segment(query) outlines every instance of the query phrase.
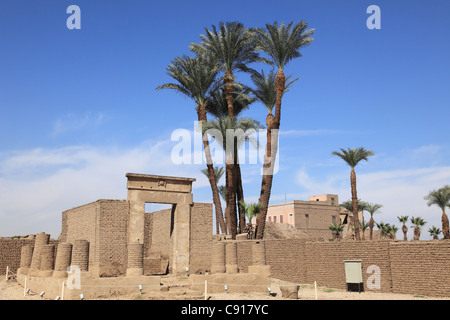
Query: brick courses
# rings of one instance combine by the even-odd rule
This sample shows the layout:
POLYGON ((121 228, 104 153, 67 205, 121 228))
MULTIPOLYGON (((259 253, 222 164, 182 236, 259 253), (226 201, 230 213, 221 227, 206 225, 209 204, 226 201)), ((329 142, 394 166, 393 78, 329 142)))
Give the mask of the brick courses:
MULTIPOLYGON (((270 268, 272 277, 297 283, 312 283, 317 280, 318 285, 346 290, 344 260, 361 260, 364 285, 367 291, 367 280, 372 275, 367 269, 374 265, 379 267, 381 280, 380 292, 415 294, 430 296, 450 296, 450 240, 420 241, 391 241, 383 240, 354 242, 350 241, 334 242, 322 242, 303 239, 286 239, 282 240, 264 240, 265 256, 261 250, 254 252, 255 241, 223 241, 223 245, 234 242, 236 247, 237 267, 240 273, 248 271, 249 267, 256 262, 262 264, 263 259, 270 268)), ((80 240, 88 241, 90 247, 83 250, 84 254, 88 253, 90 271, 95 270, 100 276, 114 276, 126 274, 128 252, 127 247, 128 213, 129 203, 125 200, 100 200, 63 212, 62 232, 59 241, 50 240, 49 244, 55 245, 54 258, 58 257, 58 244, 64 242, 75 244, 80 240)), ((229 263, 230 256, 223 256, 226 247, 221 247, 223 251, 213 254, 218 245, 212 238, 212 204, 202 203, 194 203, 191 209, 190 226, 190 274, 196 274, 211 271, 214 256, 214 263, 222 265, 223 261, 229 263)), ((172 243, 171 239, 173 211, 169 209, 145 215, 144 258, 156 249, 163 258, 172 259, 172 243)), ((22 246, 34 246, 36 240, 22 239, 4 239, 0 240, 0 274, 5 274, 7 265, 14 273, 20 265, 22 246)), ((36 256, 35 264, 41 259, 36 256)))

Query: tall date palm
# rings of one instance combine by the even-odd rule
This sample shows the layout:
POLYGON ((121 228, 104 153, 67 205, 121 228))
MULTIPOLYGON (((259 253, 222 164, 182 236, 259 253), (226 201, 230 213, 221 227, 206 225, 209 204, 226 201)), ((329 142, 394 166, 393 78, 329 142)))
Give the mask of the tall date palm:
MULTIPOLYGON (((263 172, 263 176, 261 186, 259 202, 258 202, 261 206, 263 197, 265 194, 266 188, 268 184, 268 179, 272 179, 273 175, 267 174, 267 170, 270 170, 272 155, 272 149, 277 149, 277 141, 272 141, 272 131, 275 127, 275 119, 272 111, 276 103, 276 87, 275 85, 276 75, 273 70, 266 75, 263 69, 261 73, 256 73, 251 76, 251 79, 255 87, 252 91, 258 101, 264 105, 268 112, 266 119, 267 137, 266 148, 264 157, 263 172)), ((297 79, 289 81, 289 76, 285 84, 285 88, 284 92, 286 92, 297 79)), ((255 232, 258 233, 258 225, 255 232)))
MULTIPOLYGON (((273 24, 266 24, 266 29, 256 28, 255 31, 257 38, 257 49, 267 54, 278 70, 275 80, 275 87, 276 95, 274 124, 275 134, 272 143, 278 141, 278 130, 280 126, 281 110, 282 97, 285 91, 286 85, 286 77, 284 73, 284 69, 289 62, 295 58, 301 57, 300 49, 312 43, 313 40, 312 35, 315 29, 309 29, 306 22, 302 21, 294 25, 292 22, 287 25, 283 23, 279 26, 277 22, 273 24)), ((257 222, 257 231, 256 238, 262 239, 264 233, 265 225, 273 178, 273 172, 277 148, 272 148, 271 156, 267 165, 263 173, 263 183, 264 194, 260 197, 261 209, 261 213, 258 217, 257 222)))
POLYGON ((431 191, 424 199, 428 201, 427 206, 435 205, 439 207, 442 211, 441 222, 442 220, 442 232, 445 239, 450 239, 449 228, 449 221, 448 217, 445 212, 445 208, 450 205, 450 185, 447 185, 439 189, 431 191))
POLYGON ((373 156, 375 152, 366 149, 362 147, 358 148, 348 148, 348 150, 341 148, 341 152, 334 151, 332 154, 337 156, 344 160, 351 168, 350 183, 351 181, 351 191, 353 206, 353 212, 355 232, 355 236, 356 240, 361 240, 360 235, 359 229, 358 208, 358 203, 356 183, 356 174, 354 169, 359 162, 363 160, 367 161, 369 156, 373 156))
MULTIPOLYGON (((176 57, 166 69, 168 75, 174 79, 177 83, 167 83, 157 87, 156 90, 171 89, 188 97, 194 101, 196 106, 197 116, 199 123, 203 123, 207 122, 207 116, 206 107, 210 102, 210 93, 217 88, 216 78, 220 70, 217 67, 216 62, 207 57, 200 55, 194 58, 188 56, 176 57)), ((208 176, 212 191, 214 207, 215 207, 216 218, 219 222, 222 233, 226 230, 217 184, 210 151, 208 138, 206 134, 203 134, 203 142, 207 164, 208 176)))
POLYGON ((373 230, 375 223, 374 218, 373 220, 373 215, 384 206, 380 204, 366 203, 365 210, 367 210, 369 212, 370 216, 369 224, 370 232, 370 240, 373 240, 373 230))
POLYGON ((232 239, 236 239, 238 224, 236 212, 236 194, 235 185, 231 179, 234 177, 234 155, 242 144, 248 141, 257 146, 256 142, 251 136, 257 129, 261 129, 262 127, 259 122, 252 119, 244 118, 237 119, 228 117, 223 118, 218 118, 213 121, 208 121, 202 128, 205 134, 211 134, 222 148, 225 152, 226 184, 226 189, 225 193, 227 206, 226 209, 226 214, 228 231, 232 238, 232 239))
MULTIPOLYGON (((235 73, 239 71, 248 72, 254 72, 248 65, 255 62, 267 62, 267 60, 260 57, 258 52, 255 51, 256 45, 254 33, 239 22, 220 22, 219 28, 213 25, 211 30, 205 28, 205 34, 200 36, 201 40, 201 44, 191 43, 190 50, 198 54, 210 56, 217 64, 220 69, 224 74, 225 94, 228 106, 228 117, 231 119, 235 117, 234 110, 234 100, 233 95, 235 88, 238 84, 235 80, 235 73)), ((231 217, 236 215, 236 201, 232 202, 236 197, 229 192, 236 192, 236 172, 234 160, 226 165, 227 171, 231 175, 226 178, 227 190, 227 209, 231 217)))
MULTIPOLYGON (((221 88, 212 93, 211 100, 207 107, 207 112, 217 118, 224 118, 228 117, 228 103, 225 94, 221 88)), ((250 96, 250 88, 236 88, 233 94, 233 108, 235 117, 238 117, 241 112, 248 109, 249 107, 256 99, 250 96)), ((236 200, 238 204, 241 202, 245 202, 242 180, 241 169, 239 162, 237 149, 234 155, 234 180, 236 195, 236 200)), ((245 215, 241 206, 238 205, 238 214, 239 218, 238 233, 243 232, 245 225, 245 215)))

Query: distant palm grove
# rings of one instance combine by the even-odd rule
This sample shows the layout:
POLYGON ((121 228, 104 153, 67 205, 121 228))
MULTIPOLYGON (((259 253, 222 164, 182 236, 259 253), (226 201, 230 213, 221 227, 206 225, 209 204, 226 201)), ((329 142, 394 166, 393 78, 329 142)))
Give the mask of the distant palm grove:
MULTIPOLYGON (((237 234, 246 232, 249 238, 263 239, 274 174, 274 169, 278 148, 278 131, 281 125, 281 115, 282 99, 297 79, 291 75, 286 76, 284 72, 291 60, 302 57, 301 50, 312 43, 315 29, 310 29, 304 20, 297 23, 281 24, 266 24, 264 28, 249 28, 238 22, 222 22, 205 29, 198 43, 191 42, 189 48, 192 54, 175 57, 167 67, 165 72, 175 81, 158 86, 157 90, 170 89, 191 99, 197 120, 202 129, 204 153, 207 167, 202 171, 207 177, 211 187, 213 204, 215 210, 216 232, 229 235, 235 240, 237 234), (250 204, 245 202, 241 171, 237 151, 244 141, 251 141, 251 137, 245 134, 242 140, 233 136, 232 141, 226 141, 226 131, 242 129, 243 133, 250 129, 264 129, 263 125, 254 119, 241 117, 241 111, 249 109, 254 102, 262 104, 267 110, 265 127, 267 135, 262 171, 260 192, 258 202, 250 204), (214 166, 209 144, 212 130, 221 133, 220 138, 213 136, 215 140, 225 150, 225 167, 214 166), (252 84, 247 84, 241 81, 240 74, 249 74, 252 84), (225 173, 225 186, 219 186, 218 182, 225 173), (251 217, 256 217, 256 225, 252 226, 251 217), (227 206, 222 210, 221 196, 227 206), (271 69, 264 71, 264 66, 271 69)), ((360 228, 366 229, 364 221, 359 222, 358 215, 359 211, 356 184, 355 166, 362 160, 366 160, 375 153, 363 148, 350 149, 332 153, 343 159, 351 168, 350 180, 352 198, 349 209, 353 214, 353 224, 356 240, 361 240, 360 228)), ((442 210, 442 232, 445 238, 449 238, 448 218, 445 213, 445 206, 449 207, 450 187, 444 193, 447 200, 435 199, 441 195, 429 193, 428 205, 438 205, 442 210)), ((364 209, 371 213, 371 219, 367 225, 371 229, 370 238, 375 224, 373 214, 383 206, 376 204, 365 204, 364 209)), ((388 224, 379 224, 385 234, 391 234, 394 229, 388 224)), ((414 220, 419 235, 423 221, 414 220)), ((332 229, 339 234, 340 227, 338 223, 332 229)), ((441 231, 434 227, 433 232, 437 236, 441 231)))

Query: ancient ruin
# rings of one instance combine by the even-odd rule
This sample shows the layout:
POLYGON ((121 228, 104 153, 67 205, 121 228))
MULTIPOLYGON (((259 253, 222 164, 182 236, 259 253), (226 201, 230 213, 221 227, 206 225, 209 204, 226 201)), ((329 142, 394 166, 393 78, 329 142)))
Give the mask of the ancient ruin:
MULTIPOLYGON (((83 299, 106 298, 117 295, 138 293, 142 290, 161 294, 170 292, 170 285, 165 282, 168 276, 181 277, 189 281, 189 289, 204 295, 208 293, 239 293, 266 292, 274 278, 298 284, 315 283, 335 288, 347 289, 345 261, 360 261, 360 288, 385 292, 419 294, 434 296, 447 296, 450 289, 448 265, 450 242, 445 240, 404 242, 388 240, 358 241, 332 241, 333 239, 318 239, 317 235, 329 236, 324 232, 309 234, 302 230, 302 237, 287 239, 272 237, 262 240, 248 240, 246 234, 239 235, 235 241, 224 235, 213 235, 213 207, 211 203, 193 203, 192 185, 196 179, 131 173, 127 175, 127 200, 101 199, 63 212, 61 234, 57 240, 51 239, 49 234, 43 233, 24 239, 0 239, 0 273, 13 272, 25 291, 44 292, 47 297, 65 299, 83 299), (157 203, 168 204, 170 208, 153 212, 146 212, 145 203, 157 203), (373 286, 374 269, 381 275, 373 286)), ((295 201, 292 213, 296 223, 304 223, 306 206, 326 207, 328 211, 310 219, 310 228, 318 227, 315 221, 329 224, 331 219, 339 219, 339 210, 332 201, 335 195, 327 195, 324 201, 317 197, 297 208, 295 201)), ((278 215, 278 223, 282 214, 289 217, 289 208, 275 207, 270 216, 278 215)), ((297 297, 298 286, 281 290, 282 294, 293 298, 297 297)), ((291 224, 294 220, 282 219, 291 224)), ((283 225, 295 229, 293 225, 283 225)))

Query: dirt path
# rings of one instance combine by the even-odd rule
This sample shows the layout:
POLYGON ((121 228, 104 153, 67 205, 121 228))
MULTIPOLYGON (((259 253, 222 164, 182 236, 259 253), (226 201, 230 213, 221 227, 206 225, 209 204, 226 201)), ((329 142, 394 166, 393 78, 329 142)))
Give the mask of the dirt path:
MULTIPOLYGON (((343 290, 320 287, 317 290, 317 299, 320 300, 450 300, 450 297, 446 298, 439 298, 409 295, 403 294, 381 293, 380 292, 368 291, 360 293, 351 292, 347 292, 343 290)), ((208 295, 210 300, 285 300, 281 296, 280 285, 292 285, 292 283, 287 282, 276 279, 272 279, 272 284, 271 289, 272 295, 264 293, 242 294, 228 294, 224 293, 208 295)), ((3 278, 0 282, 0 300, 46 300, 45 298, 41 298, 38 293, 31 292, 24 296, 24 288, 14 280, 5 281, 3 278)), ((120 296, 111 299, 128 300, 134 300, 136 299, 143 300, 168 299, 166 300, 190 299, 189 294, 169 295, 162 292, 157 294, 145 294, 142 296, 134 295, 120 296)), ((301 286, 298 296, 302 300, 315 300, 315 290, 313 286, 301 286)), ((198 295, 192 299, 202 299, 198 295)))

